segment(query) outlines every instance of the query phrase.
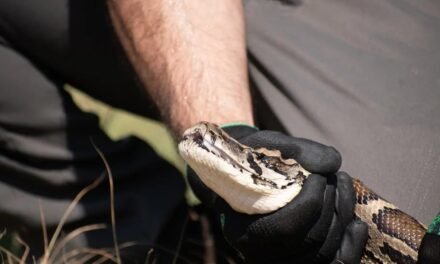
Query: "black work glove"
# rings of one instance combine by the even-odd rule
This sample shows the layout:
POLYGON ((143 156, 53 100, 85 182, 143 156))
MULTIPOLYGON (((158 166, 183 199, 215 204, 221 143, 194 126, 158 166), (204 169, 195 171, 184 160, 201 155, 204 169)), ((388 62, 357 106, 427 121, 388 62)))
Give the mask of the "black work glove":
POLYGON ((421 245, 419 249, 418 260, 417 264, 436 264, 440 263, 440 212, 429 227, 422 241, 421 245))
POLYGON ((341 158, 338 152, 334 149, 309 140, 290 137, 278 132, 270 131, 259 131, 254 128, 246 126, 236 126, 224 128, 226 132, 243 144, 256 148, 262 147, 280 150, 284 158, 292 158, 299 162, 305 169, 312 173, 305 182, 301 192, 292 201, 282 208, 269 214, 251 215, 236 212, 220 197, 206 186, 196 175, 193 170, 188 170, 188 179, 195 193, 203 203, 214 208, 218 215, 226 240, 239 251, 248 263, 329 263, 333 260, 337 263, 359 263, 367 238, 367 227, 362 221, 353 221, 355 197, 351 179, 346 173, 336 173, 341 164, 341 158))

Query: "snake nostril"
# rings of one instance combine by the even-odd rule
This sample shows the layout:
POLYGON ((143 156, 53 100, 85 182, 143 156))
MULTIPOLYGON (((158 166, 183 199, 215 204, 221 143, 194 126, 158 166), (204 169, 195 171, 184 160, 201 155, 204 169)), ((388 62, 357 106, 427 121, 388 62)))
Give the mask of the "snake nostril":
POLYGON ((193 139, 196 143, 201 144, 202 144, 203 140, 204 140, 202 135, 200 134, 202 133, 197 132, 193 134, 193 139))
POLYGON ((196 131, 190 134, 186 135, 183 136, 183 140, 191 140, 195 143, 200 145, 201 144, 202 144, 204 139, 203 138, 202 134, 198 131, 196 131))

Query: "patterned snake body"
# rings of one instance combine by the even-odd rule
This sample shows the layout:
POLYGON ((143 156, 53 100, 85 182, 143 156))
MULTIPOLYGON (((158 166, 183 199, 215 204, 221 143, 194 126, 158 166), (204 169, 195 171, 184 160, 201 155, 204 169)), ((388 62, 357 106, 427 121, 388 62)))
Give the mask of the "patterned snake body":
MULTIPOLYGON (((311 174, 293 159, 282 159, 280 151, 261 148, 255 149, 242 145, 232 138, 216 125, 206 122, 202 122, 187 130, 179 144, 179 150, 182 156, 199 176, 202 182, 223 198, 236 211, 249 214, 263 214, 275 211, 294 199, 301 189, 304 181, 311 174)), ((401 211, 368 188, 359 180, 353 178, 353 185, 356 192, 356 198, 355 215, 369 225, 369 238, 362 259, 361 263, 390 263, 415 264, 417 260, 417 252, 426 230, 417 220, 401 211)))

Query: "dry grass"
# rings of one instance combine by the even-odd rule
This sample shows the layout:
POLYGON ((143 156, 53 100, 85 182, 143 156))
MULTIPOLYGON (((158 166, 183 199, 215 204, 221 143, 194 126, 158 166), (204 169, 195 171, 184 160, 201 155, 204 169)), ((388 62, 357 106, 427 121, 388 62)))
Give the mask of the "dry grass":
MULTIPOLYGON (((47 240, 48 236, 44 221, 44 213, 40 205, 40 212, 42 221, 43 241, 45 250, 43 255, 38 261, 32 256, 32 262, 35 263, 47 264, 66 263, 70 263, 69 260, 78 255, 76 252, 62 252, 66 244, 77 236, 94 230, 106 228, 106 225, 102 224, 94 224, 80 227, 72 231, 62 238, 60 236, 63 227, 70 214, 84 196, 98 186, 102 182, 105 177, 102 175, 89 185, 80 191, 66 209, 61 218, 50 240, 47 240)), ((2 263, 15 264, 23 264, 29 262, 29 247, 19 236, 15 235, 14 238, 20 246, 21 245, 24 249, 22 256, 17 256, 8 249, 0 246, 0 251, 6 255, 6 259, 2 259, 2 263)), ((110 254, 104 250, 100 249, 92 249, 84 248, 83 251, 93 252, 93 257, 102 256, 109 260, 115 260, 114 263, 121 263, 110 254)))
MULTIPOLYGON (((47 264, 68 263, 85 263, 93 258, 96 264, 106 262, 121 263, 120 250, 135 245, 134 243, 125 243, 119 246, 116 231, 116 224, 114 202, 114 189, 111 171, 109 165, 102 152, 91 142, 100 156, 106 168, 106 172, 89 185, 79 192, 66 209, 50 239, 46 226, 43 207, 39 200, 41 227, 43 236, 44 252, 43 256, 38 260, 29 255, 30 250, 28 245, 17 234, 8 234, 12 239, 12 249, 0 244, 0 263, 14 264, 35 263, 47 264), (65 252, 65 247, 67 243, 84 233, 100 229, 108 228, 108 226, 100 223, 79 227, 61 238, 61 231, 70 214, 84 196, 101 184, 105 178, 106 173, 108 177, 110 196, 111 226, 114 239, 114 245, 112 250, 106 249, 80 248, 65 252), (22 249, 19 256, 15 249, 19 247, 22 249)), ((66 90, 71 94, 75 102, 83 111, 95 113, 100 119, 102 128, 112 139, 116 140, 129 135, 134 135, 146 141, 160 155, 183 173, 185 166, 183 161, 177 153, 173 139, 164 126, 158 122, 139 117, 110 107, 89 97, 72 87, 67 86, 66 90)), ((178 248, 173 250, 156 245, 150 245, 151 250, 147 253, 145 263, 150 264, 155 263, 156 256, 159 251, 174 256, 173 264, 180 260, 184 263, 190 263, 190 261, 180 256, 179 252, 181 244, 180 242, 178 248)), ((186 195, 190 205, 198 202, 189 191, 186 195)), ((181 232, 179 241, 181 242, 185 231, 185 227, 181 232)), ((0 235, 0 241, 6 234, 6 229, 0 235)))
MULTIPOLYGON (((176 145, 171 135, 167 129, 162 123, 146 118, 135 115, 119 109, 113 108, 68 85, 66 85, 66 91, 70 93, 74 101, 82 111, 89 112, 95 114, 99 117, 101 127, 112 140, 117 140, 130 135, 133 135, 148 143, 154 149, 156 153, 175 167, 184 175, 186 167, 185 163, 177 152, 176 145)), ((200 202, 188 187, 185 196, 189 205, 196 205, 200 202)))
MULTIPOLYGON (((21 256, 0 245, 0 263, 11 264, 22 264, 29 263, 30 259, 32 263, 49 264, 74 264, 91 263, 96 264, 112 262, 118 264, 122 264, 120 250, 136 245, 134 242, 127 242, 122 244, 118 244, 116 228, 116 221, 114 201, 114 186, 112 174, 110 167, 103 153, 92 141, 91 143, 101 158, 105 166, 106 171, 89 185, 83 188, 75 197, 66 209, 58 223, 56 228, 49 240, 45 220, 43 206, 39 200, 40 215, 43 237, 44 249, 44 253, 38 261, 34 256, 29 256, 30 248, 18 235, 14 235, 15 242, 24 249, 21 256), (62 230, 69 216, 73 210, 79 203, 83 197, 96 188, 104 181, 106 174, 109 184, 110 202, 111 226, 114 245, 112 250, 107 249, 87 248, 76 248, 66 252, 65 249, 66 244, 82 234, 95 230, 109 228, 104 224, 92 224, 80 227, 71 231, 61 238, 62 230)), ((179 255, 181 245, 186 229, 186 222, 180 233, 178 246, 176 251, 156 245, 150 245, 150 249, 145 260, 145 264, 152 264, 156 262, 154 251, 158 250, 173 255, 173 264, 180 260, 185 263, 192 263, 179 255)), ((6 235, 6 229, 0 235, 0 239, 6 235)))
POLYGON ((112 173, 110 169, 110 167, 104 155, 91 139, 91 142, 94 148, 101 158, 105 166, 107 172, 109 184, 110 192, 110 204, 112 231, 114 246, 114 250, 116 257, 116 263, 121 264, 120 252, 119 252, 117 235, 116 230, 116 221, 114 203, 115 205, 114 198, 114 186, 112 173))

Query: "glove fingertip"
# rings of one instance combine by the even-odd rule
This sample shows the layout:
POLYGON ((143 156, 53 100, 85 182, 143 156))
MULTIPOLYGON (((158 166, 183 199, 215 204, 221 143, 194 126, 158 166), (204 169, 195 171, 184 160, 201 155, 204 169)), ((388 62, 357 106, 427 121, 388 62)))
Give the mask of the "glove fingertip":
POLYGON ((349 227, 350 232, 359 236, 362 238, 360 242, 365 245, 367 241, 368 237, 368 225, 364 222, 358 218, 354 219, 356 220, 353 220, 349 227))
POLYGON ((343 171, 338 171, 336 174, 337 178, 338 176, 339 181, 343 181, 341 182, 352 184, 352 178, 347 172, 343 171))
POLYGON ((355 264, 360 263, 363 252, 368 239, 368 225, 359 219, 354 219, 350 224, 345 231, 343 239, 341 243, 341 247, 337 253, 335 260, 340 261, 334 263, 355 264))
POLYGON ((348 225, 353 218, 354 212, 355 203, 356 195, 353 185, 352 179, 347 173, 343 172, 339 172, 336 174, 337 180, 337 185, 336 210, 337 210, 342 223, 344 226, 348 225))
POLYGON ((327 179, 324 177, 318 174, 310 174, 304 184, 302 188, 301 193, 309 193, 309 192, 315 195, 318 193, 323 193, 327 183, 327 179))
POLYGON ((319 143, 304 139, 297 139, 298 143, 297 144, 302 151, 297 154, 298 161, 302 164, 304 168, 312 172, 324 175, 328 175, 336 173, 340 168, 342 164, 342 158, 340 153, 333 147, 324 145, 319 143))
POLYGON ((305 182, 299 194, 290 202, 285 206, 272 214, 270 214, 258 220, 255 226, 264 227, 265 230, 269 230, 265 233, 277 234, 279 236, 283 236, 287 234, 294 234, 298 237, 307 234, 308 230, 312 227, 319 217, 322 209, 324 198, 324 191, 326 187, 326 178, 322 176, 314 174, 311 174, 305 182), (297 215, 299 217, 291 217, 297 215))
MULTIPOLYGON (((323 204, 324 196, 324 191, 326 187, 326 178, 320 175, 315 174, 311 174, 307 179, 304 184, 300 192, 297 197, 290 202, 286 207, 281 209, 280 211, 285 213, 287 212, 294 211, 298 212, 302 211, 307 211, 309 214, 313 211, 319 212, 323 204), (304 205, 307 204, 307 206, 304 205)), ((307 214, 306 212, 303 214, 307 214)))
POLYGON ((330 156, 332 161, 329 165, 328 167, 328 171, 329 173, 333 173, 339 170, 342 164, 342 157, 339 151, 335 148, 331 146, 328 146, 326 152, 327 152, 327 156, 330 156))

